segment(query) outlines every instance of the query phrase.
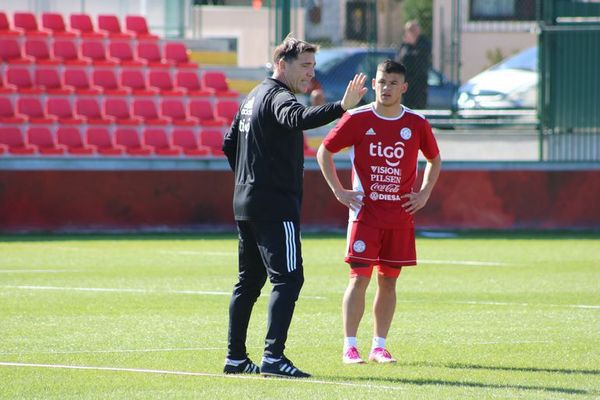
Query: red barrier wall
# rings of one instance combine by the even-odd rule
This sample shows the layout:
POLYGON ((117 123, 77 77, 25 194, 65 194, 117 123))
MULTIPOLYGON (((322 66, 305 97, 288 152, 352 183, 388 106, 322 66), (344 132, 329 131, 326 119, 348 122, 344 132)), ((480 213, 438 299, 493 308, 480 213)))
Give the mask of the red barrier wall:
MULTIPOLYGON (((230 171, 38 171, 18 171, 2 170, 0 174, 0 232, 40 231, 149 230, 190 230, 209 227, 234 228, 231 207, 233 176, 230 171)), ((600 229, 600 170, 568 171, 513 170, 444 170, 437 186, 426 208, 417 214, 417 226, 421 228, 462 229, 600 229)), ((347 212, 335 199, 317 170, 306 170, 303 221, 303 228, 345 228, 347 212)), ((341 175, 348 182, 349 171, 343 171, 341 175)))

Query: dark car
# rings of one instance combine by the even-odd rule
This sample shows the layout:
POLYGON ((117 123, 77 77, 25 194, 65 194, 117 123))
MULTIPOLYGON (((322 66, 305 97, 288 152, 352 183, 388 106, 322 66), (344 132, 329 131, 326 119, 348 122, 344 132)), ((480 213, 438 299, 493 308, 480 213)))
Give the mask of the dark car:
MULTIPOLYGON (((369 90, 363 99, 365 103, 373 101, 375 94, 371 87, 371 80, 375 74, 377 65, 382 61, 389 58, 393 59, 396 51, 392 49, 346 48, 331 48, 319 50, 316 55, 316 79, 323 90, 327 101, 338 100, 342 98, 348 83, 356 73, 363 72, 368 76, 367 85, 369 90)), ((430 69, 428 79, 429 87, 427 109, 450 109, 458 86, 447 79, 438 71, 430 69)))

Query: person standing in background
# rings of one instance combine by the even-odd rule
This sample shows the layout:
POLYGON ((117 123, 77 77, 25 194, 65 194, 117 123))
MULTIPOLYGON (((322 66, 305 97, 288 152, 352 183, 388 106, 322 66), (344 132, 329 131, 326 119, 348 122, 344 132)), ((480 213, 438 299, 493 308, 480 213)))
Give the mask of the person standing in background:
POLYGON ((397 55, 395 61, 402 63, 406 69, 406 82, 408 82, 408 88, 403 97, 403 105, 409 108, 416 109, 423 109, 427 108, 428 85, 428 74, 432 63, 431 61, 432 57, 431 53, 432 49, 430 40, 422 34, 421 27, 418 21, 412 20, 406 23, 403 38, 403 42, 397 55))

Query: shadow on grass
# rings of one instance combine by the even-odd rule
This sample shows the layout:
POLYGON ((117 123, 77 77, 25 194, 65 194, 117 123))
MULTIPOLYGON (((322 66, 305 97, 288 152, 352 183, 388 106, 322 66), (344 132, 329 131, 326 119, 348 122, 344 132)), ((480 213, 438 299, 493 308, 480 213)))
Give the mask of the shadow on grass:
POLYGON ((542 372, 566 374, 600 375, 600 370, 578 369, 547 368, 527 367, 513 367, 493 366, 489 366, 473 364, 454 363, 444 364, 437 364, 425 362, 416 362, 414 363, 404 363, 401 365, 419 367, 437 367, 441 368, 464 369, 489 370, 509 371, 528 372, 542 372))
POLYGON ((552 393, 558 393, 582 395, 597 394, 591 391, 581 389, 565 388, 558 387, 527 385, 495 384, 491 383, 473 382, 455 381, 436 379, 417 379, 382 377, 330 376, 323 376, 321 377, 329 380, 360 381, 379 382, 383 383, 412 385, 423 386, 440 386, 461 387, 491 389, 508 389, 513 390, 542 391, 552 393))

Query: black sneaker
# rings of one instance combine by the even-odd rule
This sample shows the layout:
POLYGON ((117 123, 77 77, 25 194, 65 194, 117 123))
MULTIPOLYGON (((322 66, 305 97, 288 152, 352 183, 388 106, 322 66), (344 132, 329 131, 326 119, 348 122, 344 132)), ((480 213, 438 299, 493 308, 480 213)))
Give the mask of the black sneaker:
POLYGON ((223 372, 226 374, 259 374, 261 369, 248 358, 246 358, 242 363, 236 366, 226 363, 223 372))
POLYGON ((267 376, 271 376, 291 378, 306 378, 311 377, 311 375, 302 371, 295 367, 291 361, 284 356, 280 360, 272 363, 267 362, 263 359, 260 370, 261 375, 267 376))

